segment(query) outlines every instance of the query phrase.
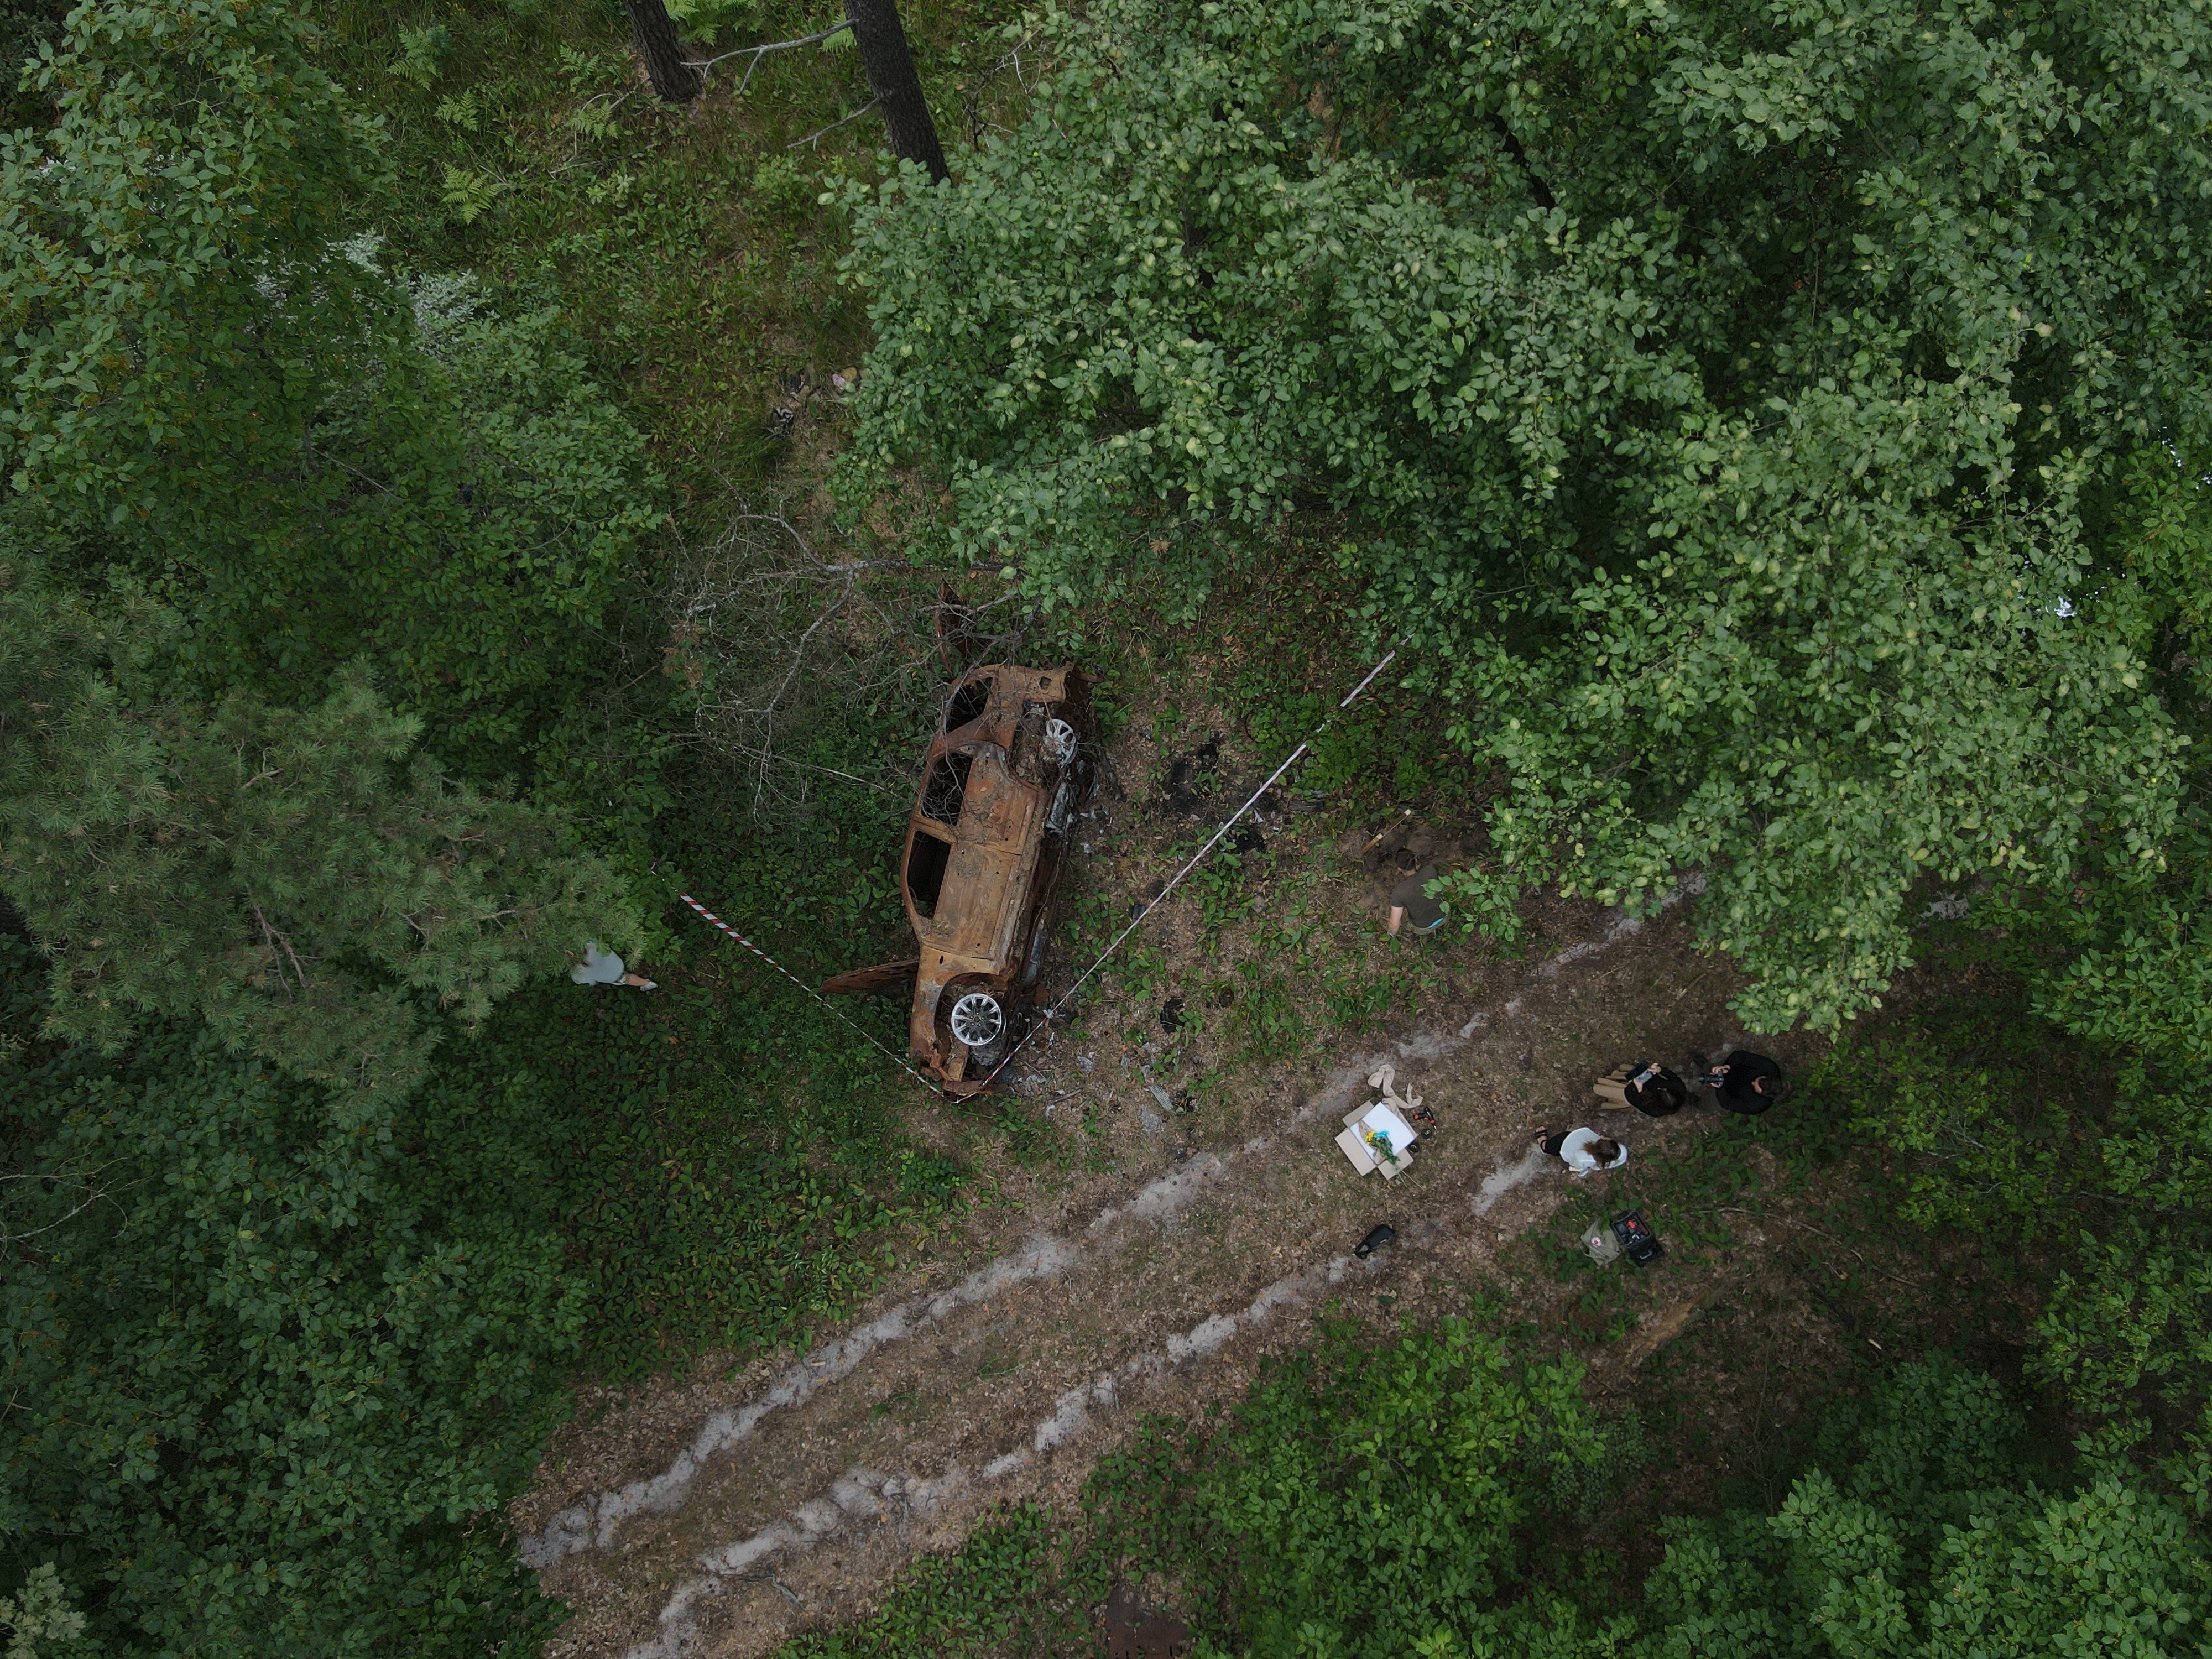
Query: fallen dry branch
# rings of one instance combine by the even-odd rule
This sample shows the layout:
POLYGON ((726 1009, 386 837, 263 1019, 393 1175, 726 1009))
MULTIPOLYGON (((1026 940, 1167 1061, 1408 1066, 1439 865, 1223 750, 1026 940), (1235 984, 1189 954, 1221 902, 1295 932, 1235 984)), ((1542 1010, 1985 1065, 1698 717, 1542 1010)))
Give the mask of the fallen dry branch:
POLYGON ((896 557, 864 559, 820 551, 786 501, 738 504, 715 539, 682 554, 669 604, 672 660, 698 696, 697 733, 706 747, 738 764, 749 783, 753 812, 781 816, 804 804, 816 777, 828 776, 905 799, 915 793, 919 749, 884 761, 876 776, 803 758, 793 751, 796 738, 833 709, 876 708, 897 723, 942 700, 953 673, 967 662, 1018 658, 1024 632, 1013 594, 973 606, 959 602, 938 573, 896 557), (1017 625, 1002 633, 989 625, 1000 617, 1017 625))

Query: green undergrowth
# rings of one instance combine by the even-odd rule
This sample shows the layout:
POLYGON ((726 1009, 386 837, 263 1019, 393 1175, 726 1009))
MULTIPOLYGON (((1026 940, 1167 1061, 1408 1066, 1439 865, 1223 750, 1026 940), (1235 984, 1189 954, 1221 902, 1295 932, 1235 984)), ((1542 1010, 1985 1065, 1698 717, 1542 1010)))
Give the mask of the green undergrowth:
MULTIPOLYGON (((586 1367, 603 1376, 632 1376, 708 1350, 739 1355, 805 1338, 811 1324, 846 1310, 964 1210, 975 1184, 974 1151, 928 1152, 904 1134, 900 1114, 924 1089, 898 1062, 907 1046, 902 1010, 894 999, 854 996, 825 1006, 805 988, 842 969, 902 954, 911 942, 894 874, 905 811, 878 793, 832 780, 768 823, 752 814, 745 778, 671 744, 653 787, 661 808, 635 826, 613 811, 599 833, 632 836, 639 849, 633 880, 660 904, 653 946, 635 964, 659 981, 653 993, 547 983, 514 997, 476 1039, 449 1041, 422 1102, 439 1145, 422 1148, 427 1162, 476 1170, 479 1185, 562 1240, 564 1259, 590 1285, 586 1367), (781 966, 714 928, 677 898, 686 890, 781 966)), ((795 734, 798 757, 860 773, 908 760, 922 738, 926 708, 872 720, 833 705, 795 734)), ((975 1109, 976 1135, 1035 1136, 1026 1116, 1000 1125, 975 1109)))
POLYGON ((1252 751, 1259 775, 1224 779, 1249 787, 1302 744, 1310 751, 1282 786, 1289 792, 1323 799, 1351 815, 1408 810, 1445 824, 1470 823, 1487 793, 1488 775, 1448 738, 1449 709, 1412 682, 1422 659, 1399 637, 1406 619, 1376 612, 1374 592, 1358 571, 1319 542, 1324 520, 1290 533, 1279 564, 1263 579, 1224 580, 1196 625, 1162 632, 1141 667, 1153 702, 1147 734, 1157 743, 1195 745, 1203 737, 1198 709, 1215 706, 1252 751), (1364 681, 1366 689, 1348 707, 1340 705, 1364 681))
POLYGON ((651 996, 552 988, 517 996, 480 1040, 452 1056, 422 1099, 422 1157, 481 1189, 505 1192, 513 1214, 560 1237, 565 1262, 587 1279, 592 1311, 584 1358, 604 1375, 633 1375, 703 1345, 743 1352, 802 1336, 808 1322, 850 1306, 898 1256, 893 1231, 906 1223, 926 1231, 957 1211, 963 1176, 958 1167, 898 1143, 895 1108, 899 1079, 874 1052, 832 1031, 806 1033, 810 1015, 708 968, 651 996))
MULTIPOLYGON (((1544 1318, 1518 1324, 1518 1339, 1539 1350, 1598 1357, 1665 1323, 1670 1334, 1609 1386, 1645 1425, 1649 1453, 1644 1505, 1674 1510, 1780 1504, 1832 1402, 1869 1397, 1903 1359, 1947 1354, 2002 1380, 2033 1411, 2039 1445, 2062 1448, 2084 1421, 2048 1365, 2040 1314, 2063 1271, 2063 1249, 2094 1215, 2070 1209, 2051 1166, 2065 1146, 2087 1152, 2087 1127, 2053 1139, 2055 1115, 2093 1125, 2100 1085, 2091 1055, 2035 1014, 2022 983, 1972 936, 1930 942, 1929 970, 1881 1015, 1858 1023, 1799 1077, 1782 1103, 1757 1118, 1710 1113, 1703 1133, 1677 1134, 1562 1208, 1546 1228, 1516 1245, 1514 1257, 1549 1288, 1544 1318), (1582 1231, 1632 1208, 1642 1212, 1668 1250, 1651 1267, 1595 1264, 1581 1247, 1582 1231), (2030 1199, 2002 1178, 2041 1170, 2030 1199), (1717 1412, 1725 1394, 1739 1418, 1717 1412)), ((1632 1527, 1613 1538, 1632 1580, 1656 1562, 1658 1540, 1632 1527)))
POLYGON ((1194 1425, 1155 1419, 1097 1468, 1074 1516, 1060 1520, 1035 1504, 1002 1508, 952 1553, 915 1563, 872 1616, 787 1642, 780 1659, 885 1659, 893 1655, 1073 1656, 1097 1651, 1103 1606, 1117 1583, 1188 1623, 1194 1659, 1608 1658, 1644 1650, 1748 1659, 1777 1652, 1860 1651, 1818 1637, 1881 1620, 1897 1653, 2041 1654, 2085 1627, 2185 1632, 2205 1607, 2212 1573, 2179 1504, 2124 1473, 2073 1462, 2008 1381, 1943 1355, 1906 1360, 1795 1401, 1804 1424, 1771 1492, 1735 1493, 1702 1513, 1658 1512, 1624 1492, 1643 1460, 1637 1419, 1594 1410, 1581 1393, 1578 1364, 1528 1359, 1525 1346, 1459 1321, 1382 1333, 1324 1320, 1308 1350, 1270 1364, 1240 1401, 1194 1425), (1626 1577, 1618 1546, 1633 1535, 1647 1547, 1626 1577))
POLYGON ((1882 1238, 1891 1211, 1878 1190, 1864 1191, 1855 1183, 1875 1172, 1847 1166, 1856 1147, 1847 1121, 1835 1114, 1831 1062, 1782 1104, 1755 1118, 1723 1114, 1707 1103, 1717 1123, 1706 1133, 1670 1139, 1663 1154, 1645 1153, 1603 1182, 1584 1185, 1533 1246, 1550 1276, 1570 1289, 1566 1327, 1581 1340, 1601 1342, 1616 1339, 1670 1288, 1665 1273, 1721 1265, 1744 1245, 1748 1224, 1767 1228, 1815 1227, 1848 1250, 1882 1238), (1618 1263, 1597 1267, 1581 1247, 1581 1229, 1632 1209, 1642 1212, 1668 1249, 1664 1269, 1638 1273, 1618 1263))
MULTIPOLYGON (((678 522, 726 494, 775 489, 781 453, 761 423, 793 374, 819 380, 859 362, 867 343, 864 310, 836 277, 844 227, 816 198, 847 178, 873 179, 880 170, 881 125, 868 118, 799 143, 869 102, 858 55, 831 45, 770 54, 737 100, 746 60, 725 63, 692 106, 664 106, 641 82, 620 5, 557 0, 398 6, 386 0, 334 0, 324 8, 329 64, 384 115, 405 212, 381 228, 401 265, 425 270, 472 270, 495 282, 550 284, 586 340, 600 378, 619 389, 679 489, 678 522)), ((966 117, 995 118, 1015 85, 996 31, 1018 9, 990 3, 932 7, 905 20, 948 149, 957 149, 966 117)), ((836 9, 765 0, 737 9, 696 56, 820 29, 836 9)))
POLYGON ((786 1659, 872 1659, 895 1655, 1076 1654, 1096 1651, 1097 1606, 1118 1578, 1164 1578, 1199 1637, 1198 1654, 1302 1651, 1298 1633, 1352 1620, 1374 1623, 1390 1651, 1408 1651, 1441 1601, 1469 1619, 1499 1590, 1537 1583, 1556 1519, 1583 1512, 1612 1485, 1604 1470, 1614 1442, 1577 1395, 1577 1368, 1527 1363, 1462 1321, 1376 1337, 1348 1322, 1323 1321, 1311 1348, 1268 1367, 1238 1405, 1194 1426, 1155 1419, 1091 1474, 1076 1525, 1060 1525, 1035 1505, 1004 1509, 953 1554, 920 1563, 876 1615, 842 1630, 799 1638, 781 1650, 786 1659))
MULTIPOLYGON (((1197 955, 1180 960, 1132 940, 1109 969, 1106 986, 1114 998, 1149 1010, 1181 997, 1180 1030, 1160 1036, 1166 1066, 1202 1066, 1201 1087, 1225 1074, 1309 1058, 1389 1023, 1415 1018, 1446 995, 1452 940, 1390 940, 1370 915, 1345 928, 1328 915, 1337 903, 1326 890, 1333 876, 1314 860, 1267 854, 1249 860, 1218 851, 1188 882, 1178 902, 1200 908, 1201 945, 1197 955), (1199 1045, 1210 1034, 1218 1040, 1209 1064, 1199 1045)), ((1098 894, 1077 911, 1078 954, 1086 960, 1127 919, 1118 895, 1098 894)))
POLYGON ((876 1614, 844 1629, 798 1638, 781 1650, 784 1659, 896 1659, 926 1653, 948 1659, 1020 1652, 1040 1655, 1096 1651, 1096 1607, 1111 1590, 1110 1562, 1076 1530, 1057 1524, 1044 1508, 1027 1504, 1004 1507, 973 1532, 957 1552, 921 1560, 876 1614))
POLYGON ((1267 581, 1227 580, 1193 628, 1139 627, 1151 594, 1140 592, 1087 619, 1083 630, 1111 724, 1149 742, 1156 757, 1143 775, 1119 778, 1112 808, 1121 835, 1170 831, 1128 891, 1078 866, 1060 927, 1069 960, 1087 965, 1120 934, 1154 882, 1181 868, 1281 762, 1304 744, 1310 750, 1284 778, 1263 818, 1246 818, 1199 864, 1167 902, 1166 915, 1195 918, 1197 950, 1183 958, 1132 933, 1080 1000, 1153 1010, 1179 998, 1178 1031, 1158 1030, 1161 1075, 1180 1073, 1201 1101, 1233 1073, 1317 1054, 1444 1000, 1454 969, 1481 960, 1506 942, 1452 927, 1433 939, 1390 940, 1370 913, 1346 921, 1336 888, 1360 875, 1335 848, 1342 836, 1406 817, 1471 842, 1492 781, 1444 740, 1442 708, 1405 683, 1408 660, 1394 662, 1348 709, 1338 706, 1382 659, 1390 630, 1368 618, 1334 559, 1299 544, 1267 581), (1167 799, 1185 791, 1194 799, 1174 813, 1167 799))

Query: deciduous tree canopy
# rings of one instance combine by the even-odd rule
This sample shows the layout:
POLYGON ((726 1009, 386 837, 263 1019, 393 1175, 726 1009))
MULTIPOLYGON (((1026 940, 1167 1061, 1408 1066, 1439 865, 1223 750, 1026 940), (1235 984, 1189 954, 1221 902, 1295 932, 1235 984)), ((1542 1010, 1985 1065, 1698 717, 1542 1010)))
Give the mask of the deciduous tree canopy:
POLYGON ((860 197, 853 264, 879 331, 848 483, 864 490, 916 460, 951 483, 960 556, 1015 568, 1039 599, 1071 605, 1155 570, 1191 605, 1223 568, 1267 556, 1298 508, 1328 507, 1379 636, 1407 629, 1465 744, 1507 769, 1493 871, 1461 884, 1460 908, 1497 923, 1503 894, 1535 879, 1644 908, 1694 867, 1708 876, 1701 926, 1756 976, 1739 1006, 1756 1025, 1831 1024, 1869 1006, 1911 956, 1909 893, 1923 876, 2063 890, 2109 849, 2154 864, 2175 811, 2176 735, 2153 694, 2134 537, 2114 499, 2128 468, 2203 451, 2209 26, 2197 13, 2158 6, 1672 3, 1177 5, 1120 0, 1046 20, 1060 63, 1029 125, 985 143, 957 190, 860 197))
POLYGON ((89 576, 126 568, 161 585, 189 623, 174 645, 180 665, 206 693, 242 687, 288 695, 368 652, 407 704, 435 715, 448 748, 467 744, 502 771, 548 716, 549 693, 574 672, 637 539, 662 517, 638 434, 590 386, 547 312, 502 321, 462 277, 403 284, 382 270, 364 216, 390 205, 378 124, 312 58, 314 31, 294 8, 228 0, 155 0, 155 3, 82 8, 27 76, 58 107, 53 126, 0 139, 0 471, 11 483, 4 516, 14 536, 89 576))

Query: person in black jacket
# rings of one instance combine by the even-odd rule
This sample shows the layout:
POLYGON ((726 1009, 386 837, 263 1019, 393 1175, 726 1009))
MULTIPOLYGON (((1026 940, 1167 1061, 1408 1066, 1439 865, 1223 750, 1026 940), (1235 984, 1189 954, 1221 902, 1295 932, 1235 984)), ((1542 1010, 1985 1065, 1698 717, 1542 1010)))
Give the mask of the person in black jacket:
POLYGON ((1632 1108, 1649 1116, 1662 1117, 1680 1110, 1688 1102, 1689 1093, 1679 1074, 1655 1061, 1639 1061, 1620 1067, 1594 1083, 1592 1088, 1601 1105, 1607 1109, 1632 1108))
POLYGON ((1743 1115, 1757 1115, 1766 1111, 1780 1097, 1783 1071, 1772 1058, 1738 1048, 1718 1065, 1708 1066, 1704 1055, 1692 1054, 1692 1059, 1705 1071, 1699 1082, 1716 1091, 1717 1102, 1723 1109, 1743 1115))

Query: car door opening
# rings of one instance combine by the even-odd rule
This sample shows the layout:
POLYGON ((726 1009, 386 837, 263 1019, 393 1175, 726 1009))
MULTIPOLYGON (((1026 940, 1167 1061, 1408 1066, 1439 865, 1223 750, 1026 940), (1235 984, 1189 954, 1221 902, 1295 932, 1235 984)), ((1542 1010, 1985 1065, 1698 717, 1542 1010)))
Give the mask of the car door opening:
POLYGON ((955 690, 949 702, 945 720, 945 732, 956 732, 978 719, 988 708, 994 688, 994 679, 980 677, 963 684, 955 690))
POLYGON ((924 816, 948 826, 957 825, 964 803, 966 789, 974 758, 966 753, 952 752, 942 756, 933 764, 924 792, 921 807, 924 816))
POLYGON ((908 892, 916 912, 925 917, 933 917, 951 853, 951 843, 919 830, 914 836, 907 872, 908 892))

